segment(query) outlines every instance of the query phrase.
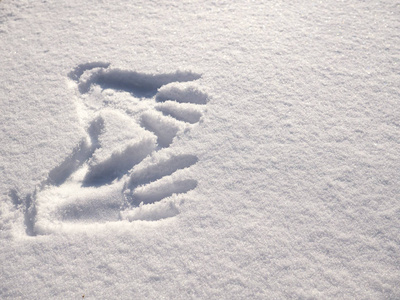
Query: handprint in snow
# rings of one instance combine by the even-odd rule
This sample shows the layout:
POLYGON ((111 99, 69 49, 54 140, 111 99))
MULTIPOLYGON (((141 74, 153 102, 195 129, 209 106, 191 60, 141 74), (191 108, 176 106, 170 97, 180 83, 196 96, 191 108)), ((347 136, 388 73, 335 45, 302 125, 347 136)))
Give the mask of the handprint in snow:
POLYGON ((196 155, 185 153, 175 153, 171 147, 175 137, 184 133, 200 121, 204 107, 208 100, 207 95, 196 88, 191 82, 200 78, 200 75, 189 72, 178 72, 170 74, 151 75, 111 68, 107 63, 96 62, 80 65, 68 75, 75 82, 79 96, 78 113, 88 135, 76 147, 64 162, 49 172, 48 178, 32 196, 32 207, 25 209, 30 212, 32 234, 42 234, 58 230, 67 225, 86 224, 122 220, 156 220, 174 216, 179 212, 173 195, 183 194, 197 187, 197 180, 185 177, 185 169, 195 164, 198 160, 196 155))

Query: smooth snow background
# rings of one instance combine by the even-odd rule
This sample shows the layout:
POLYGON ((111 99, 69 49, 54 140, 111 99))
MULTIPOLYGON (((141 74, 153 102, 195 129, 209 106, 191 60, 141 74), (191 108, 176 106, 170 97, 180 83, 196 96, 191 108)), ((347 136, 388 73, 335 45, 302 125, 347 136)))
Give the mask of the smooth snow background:
POLYGON ((0 215, 1 257, 0 297, 5 298, 86 298, 176 298, 242 299, 247 298, 337 298, 400 299, 400 116, 399 112, 400 86, 400 6, 394 1, 287 1, 244 1, 240 3, 217 1, 106 1, 56 1, 4 1, 0 1, 0 63, 1 137, 0 186, 2 194, 0 215), (195 83, 211 96, 201 123, 174 146, 199 157, 199 162, 189 170, 198 180, 198 187, 188 194, 178 216, 158 222, 123 222, 86 231, 31 237, 26 236, 21 211, 15 208, 8 196, 10 189, 18 189, 21 196, 32 192, 52 168, 62 162, 84 133, 78 121, 73 91, 66 75, 79 64, 91 61, 104 61, 122 69, 155 74, 189 69, 204 75, 195 83))

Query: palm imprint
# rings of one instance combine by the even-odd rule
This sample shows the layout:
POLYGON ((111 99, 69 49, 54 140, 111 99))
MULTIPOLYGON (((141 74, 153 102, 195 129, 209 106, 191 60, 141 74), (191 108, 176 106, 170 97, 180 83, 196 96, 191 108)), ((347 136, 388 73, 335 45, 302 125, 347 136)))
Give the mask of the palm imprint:
POLYGON ((207 95, 196 88, 193 81, 199 79, 200 75, 190 72, 179 72, 155 75, 145 74, 112 68, 106 63, 96 62, 80 65, 69 74, 76 86, 79 99, 78 112, 87 135, 61 164, 49 172, 48 178, 32 197, 32 207, 25 209, 30 212, 32 234, 46 234, 69 226, 76 228, 82 225, 122 220, 157 220, 174 216, 179 213, 177 203, 179 195, 194 189, 198 182, 192 178, 187 178, 186 169, 196 163, 199 159, 195 155, 174 150, 171 146, 176 139, 200 121, 204 107, 208 100, 207 95))

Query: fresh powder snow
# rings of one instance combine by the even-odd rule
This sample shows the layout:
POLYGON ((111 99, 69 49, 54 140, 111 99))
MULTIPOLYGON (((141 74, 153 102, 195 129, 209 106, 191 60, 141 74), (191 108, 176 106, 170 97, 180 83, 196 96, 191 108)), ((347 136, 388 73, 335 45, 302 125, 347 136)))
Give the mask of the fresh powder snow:
POLYGON ((56 1, 0 0, 0 102, 1 106, 0 185, 0 299, 400 299, 400 5, 394 1, 169 1, 90 1, 64 0, 56 1))

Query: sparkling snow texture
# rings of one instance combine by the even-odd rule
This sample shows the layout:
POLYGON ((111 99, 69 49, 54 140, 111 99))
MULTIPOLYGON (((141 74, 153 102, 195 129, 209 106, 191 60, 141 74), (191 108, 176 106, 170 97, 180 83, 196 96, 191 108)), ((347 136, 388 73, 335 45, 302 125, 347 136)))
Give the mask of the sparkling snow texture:
POLYGON ((0 299, 82 299, 152 299, 400 299, 400 6, 394 1, 85 1, 70 0, 52 1, 2 0, 0 4, 0 101, 1 105, 0 158, 0 299), (111 148, 92 146, 87 125, 101 113, 107 129, 99 132, 99 142, 111 148), (148 157, 134 161, 127 148, 139 136, 147 139, 150 148, 140 147, 148 157), (69 161, 67 173, 57 171, 75 149, 94 156, 69 161), (162 74, 193 74, 192 81, 166 83, 162 74), (97 62, 96 77, 78 66, 97 62), (98 106, 102 97, 109 99, 110 107, 98 106), (73 210, 68 210, 62 201, 71 201, 73 210), (147 189, 135 182, 152 182, 147 189), (128 210, 119 206, 126 197, 128 210), (133 79, 136 85, 128 88, 133 79))

